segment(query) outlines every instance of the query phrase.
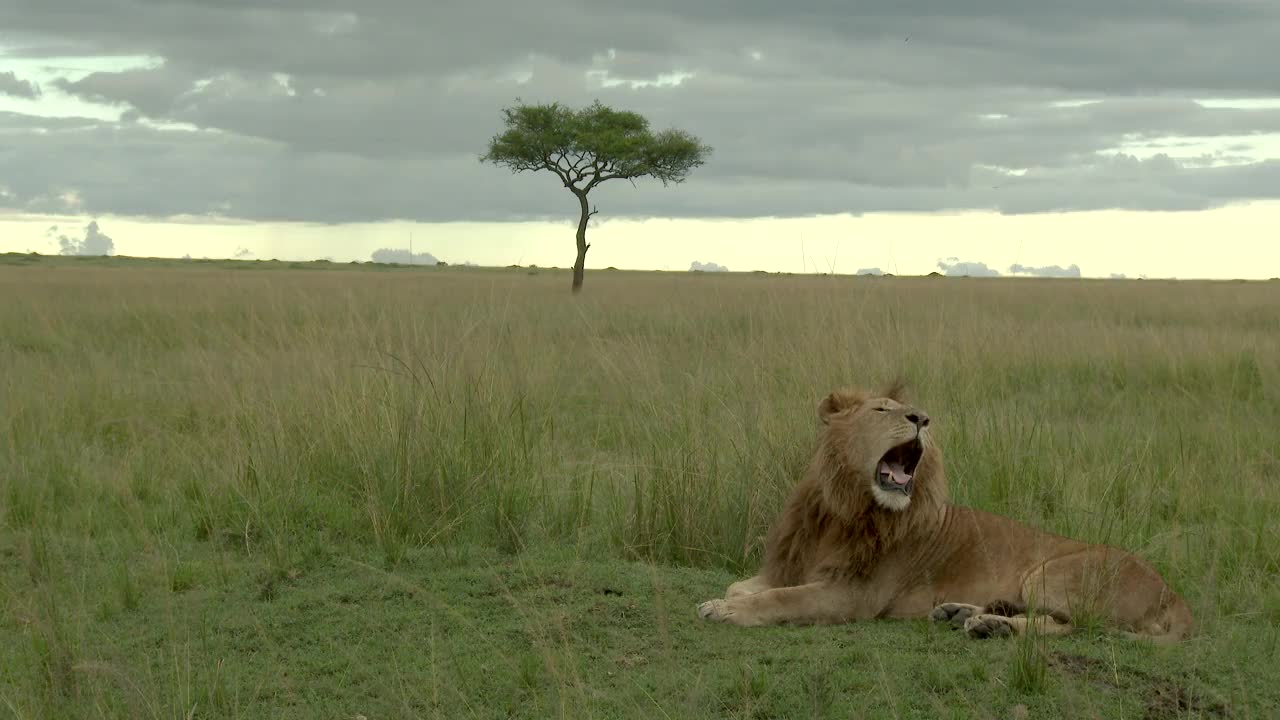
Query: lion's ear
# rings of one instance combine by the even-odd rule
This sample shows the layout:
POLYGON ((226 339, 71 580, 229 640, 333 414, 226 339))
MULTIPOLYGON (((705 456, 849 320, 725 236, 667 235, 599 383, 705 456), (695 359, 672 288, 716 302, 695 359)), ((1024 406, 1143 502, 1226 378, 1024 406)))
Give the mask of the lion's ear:
POLYGON ((908 384, 904 376, 899 376, 890 383, 882 392, 880 396, 889 398, 900 403, 907 403, 907 388, 908 384))
POLYGON ((837 391, 830 394, 819 403, 818 410, 818 416, 824 424, 828 423, 831 416, 849 409, 861 401, 860 397, 852 395, 845 392, 837 391))

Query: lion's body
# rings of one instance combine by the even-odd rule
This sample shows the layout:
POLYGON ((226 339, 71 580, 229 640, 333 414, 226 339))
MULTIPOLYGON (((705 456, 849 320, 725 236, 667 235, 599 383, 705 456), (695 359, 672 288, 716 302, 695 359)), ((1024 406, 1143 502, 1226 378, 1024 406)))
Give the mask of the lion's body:
POLYGON ((764 568, 759 575, 731 586, 724 599, 702 604, 702 616, 749 626, 785 622, 829 623, 886 617, 948 620, 977 636, 1021 632, 1030 621, 1049 634, 1070 631, 1070 617, 1092 616, 1115 628, 1159 641, 1177 641, 1189 635, 1192 617, 1186 605, 1147 562, 1119 548, 1091 544, 1038 530, 1006 517, 949 504, 940 450, 924 437, 927 416, 915 435, 925 442, 913 474, 908 506, 892 510, 871 491, 864 468, 906 437, 891 413, 919 412, 893 401, 894 408, 875 408, 880 415, 868 417, 855 411, 862 403, 889 401, 855 394, 835 394, 823 420, 829 422, 806 476, 793 492, 766 541, 764 568), (1027 605, 1043 615, 1029 620, 1021 613, 1027 605), (884 427, 892 428, 884 438, 868 436, 884 427))

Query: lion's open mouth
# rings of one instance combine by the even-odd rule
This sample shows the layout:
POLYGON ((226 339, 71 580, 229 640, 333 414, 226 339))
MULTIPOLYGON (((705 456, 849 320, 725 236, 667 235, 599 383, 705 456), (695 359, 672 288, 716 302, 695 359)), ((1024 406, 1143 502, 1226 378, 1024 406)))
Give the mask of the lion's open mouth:
POLYGON ((923 446, 918 438, 893 448, 886 453, 878 463, 876 480, 879 487, 886 492, 898 492, 908 496, 911 494, 913 477, 923 453, 923 446))

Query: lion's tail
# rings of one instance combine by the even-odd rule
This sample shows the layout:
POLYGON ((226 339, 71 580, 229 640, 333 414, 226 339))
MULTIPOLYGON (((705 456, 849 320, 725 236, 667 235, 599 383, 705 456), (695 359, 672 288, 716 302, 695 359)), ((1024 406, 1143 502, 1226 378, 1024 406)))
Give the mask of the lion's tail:
POLYGON ((1161 616, 1147 632, 1133 633, 1125 633, 1132 638, 1147 640, 1159 645, 1168 645, 1177 643, 1189 638, 1195 624, 1189 607, 1181 597, 1174 595, 1171 600, 1164 608, 1161 616))

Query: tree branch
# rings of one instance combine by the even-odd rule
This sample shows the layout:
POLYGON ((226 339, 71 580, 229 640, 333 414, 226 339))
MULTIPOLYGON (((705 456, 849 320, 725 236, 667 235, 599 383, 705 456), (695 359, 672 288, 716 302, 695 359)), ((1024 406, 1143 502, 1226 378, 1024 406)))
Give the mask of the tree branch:
POLYGON ((618 171, 611 174, 603 174, 605 175, 596 174, 586 187, 585 189, 589 190, 594 187, 606 181, 620 178, 631 179, 635 176, 618 171))
POLYGON ((534 167, 535 170, 544 167, 556 174, 556 175, 566 187, 570 187, 570 181, 566 173, 562 171, 557 161, 554 162, 549 152, 543 158, 541 167, 534 167))

